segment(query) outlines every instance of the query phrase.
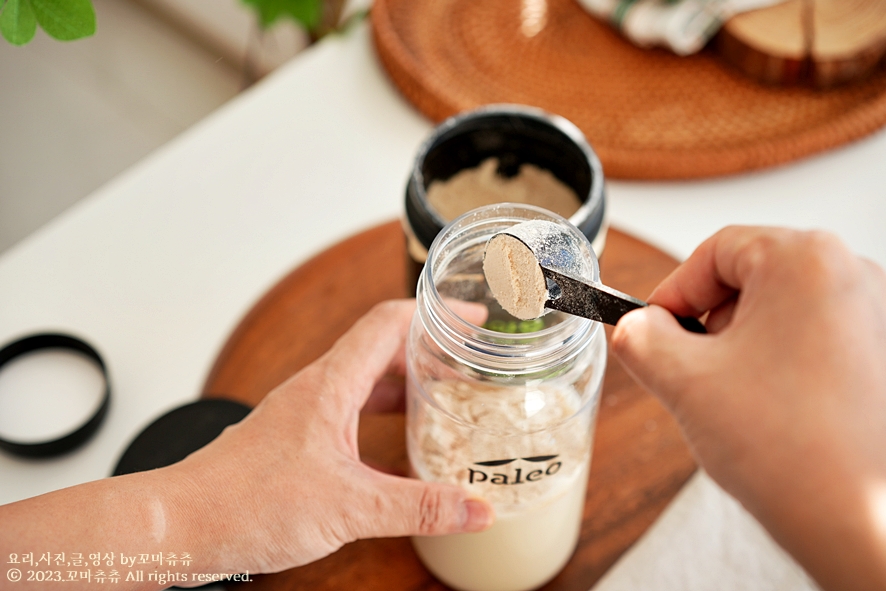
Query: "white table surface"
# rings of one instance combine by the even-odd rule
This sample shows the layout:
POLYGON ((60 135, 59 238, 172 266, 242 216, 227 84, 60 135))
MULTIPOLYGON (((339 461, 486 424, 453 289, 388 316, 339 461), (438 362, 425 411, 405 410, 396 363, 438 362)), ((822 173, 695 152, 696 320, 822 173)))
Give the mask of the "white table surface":
MULTIPOLYGON (((159 414, 197 397, 212 362, 239 319, 264 292, 292 268, 342 238, 400 215, 406 178, 415 151, 432 126, 395 91, 376 61, 366 23, 344 36, 326 40, 252 88, 0 257, 0 343, 34 331, 61 330, 83 336, 100 350, 110 369, 114 396, 109 415, 96 437, 76 453, 57 459, 31 462, 0 453, 0 504, 107 476, 130 440, 159 414)), ((709 234, 730 223, 769 224, 832 230, 858 252, 886 266, 886 133, 880 132, 851 145, 773 170, 712 180, 668 183, 609 181, 611 222, 684 259, 709 234)), ((688 544, 705 545, 704 539, 688 539, 688 544)))

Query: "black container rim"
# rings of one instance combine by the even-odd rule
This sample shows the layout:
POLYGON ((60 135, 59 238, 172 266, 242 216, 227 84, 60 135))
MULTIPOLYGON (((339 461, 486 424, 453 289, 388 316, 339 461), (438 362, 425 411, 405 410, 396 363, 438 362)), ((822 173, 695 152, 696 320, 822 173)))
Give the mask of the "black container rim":
POLYGON ((424 176, 422 169, 423 162, 431 150, 459 132, 460 128, 474 120, 506 116, 529 119, 549 125, 567 137, 583 154, 590 168, 591 180, 587 198, 582 200, 582 205, 567 219, 586 233, 594 235, 602 228, 605 203, 605 184, 601 162, 582 132, 576 125, 564 117, 543 110, 539 108, 519 104, 500 103, 487 105, 455 115, 440 123, 419 147, 414 160, 409 182, 414 192, 412 197, 407 190, 406 214, 414 235, 426 249, 430 248, 436 233, 448 223, 428 204, 424 176), (424 212, 438 228, 434 232, 424 228, 418 219, 417 205, 413 199, 422 201, 426 206, 424 212))
POLYGON ((58 333, 40 333, 21 338, 12 342, 0 349, 0 367, 24 354, 43 349, 64 349, 81 353, 95 362, 102 374, 105 386, 100 404, 97 409, 86 421, 60 437, 31 443, 26 443, 0 437, 0 448, 15 455, 32 458, 56 456, 72 450, 83 444, 95 433, 107 414, 111 396, 111 386, 105 363, 96 349, 83 340, 68 334, 58 333))

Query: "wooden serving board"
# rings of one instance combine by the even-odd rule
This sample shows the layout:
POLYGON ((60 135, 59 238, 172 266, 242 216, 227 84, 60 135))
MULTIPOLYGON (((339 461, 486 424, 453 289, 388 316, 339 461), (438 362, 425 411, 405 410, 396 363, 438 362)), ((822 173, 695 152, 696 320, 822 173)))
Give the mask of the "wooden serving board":
MULTIPOLYGON (((391 222, 356 235, 322 253, 288 274, 255 305, 231 336, 212 369, 204 387, 205 397, 226 396, 255 406, 269 390, 318 357, 377 301, 406 296, 404 239, 399 222, 391 222)), ((633 382, 614 359, 609 359, 598 418, 590 478, 579 545, 569 564, 543 589, 587 591, 647 529, 697 468, 675 422, 657 401, 633 382)), ((303 589, 307 590, 422 591, 447 589, 420 564, 407 538, 364 540, 349 544, 329 557, 306 566, 257 578, 249 589, 266 590, 303 589)), ((644 297, 677 263, 659 250, 616 230, 610 230, 600 270, 604 281, 617 289, 644 297)), ((364 460, 401 469, 407 466, 403 415, 383 414, 361 417, 359 444, 364 460)))

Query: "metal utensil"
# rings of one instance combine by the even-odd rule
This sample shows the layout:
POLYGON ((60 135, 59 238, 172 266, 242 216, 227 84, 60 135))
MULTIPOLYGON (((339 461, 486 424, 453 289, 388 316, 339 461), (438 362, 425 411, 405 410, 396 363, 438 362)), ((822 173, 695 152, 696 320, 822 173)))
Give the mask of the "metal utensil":
MULTIPOLYGON (((548 283, 548 298, 544 307, 612 325, 615 325, 622 316, 635 309, 648 306, 646 302, 600 283, 587 283, 567 276, 542 266, 541 270, 548 283)), ((705 327, 698 319, 691 317, 674 316, 684 329, 696 333, 706 333, 705 327)))
MULTIPOLYGON (((490 242, 502 234, 512 237, 527 247, 538 263, 546 283, 546 298, 544 307, 608 324, 615 325, 622 316, 631 311, 649 305, 644 301, 614 289, 591 279, 585 251, 579 233, 571 233, 568 228, 556 223, 540 220, 532 220, 517 224, 490 238, 490 242)), ((707 333, 704 326, 697 318, 676 316, 677 321, 687 330, 696 333, 707 333)))

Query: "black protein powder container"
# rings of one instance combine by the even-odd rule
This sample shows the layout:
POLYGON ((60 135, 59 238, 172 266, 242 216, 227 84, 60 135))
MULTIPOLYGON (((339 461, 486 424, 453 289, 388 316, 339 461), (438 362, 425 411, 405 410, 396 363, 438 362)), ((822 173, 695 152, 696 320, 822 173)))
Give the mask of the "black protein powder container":
POLYGON ((477 167, 488 158, 495 157, 499 163, 497 173, 507 179, 519 174, 521 165, 530 164, 551 172, 557 179, 573 190, 581 203, 580 208, 568 218, 591 242, 598 258, 602 253, 607 230, 605 186, 601 163, 580 130, 566 118, 524 105, 497 104, 487 106, 451 117, 437 127, 419 149, 406 189, 404 229, 407 243, 407 290, 413 296, 417 281, 433 240, 450 220, 444 219, 427 200, 427 190, 434 180, 446 181, 463 170, 477 167))

